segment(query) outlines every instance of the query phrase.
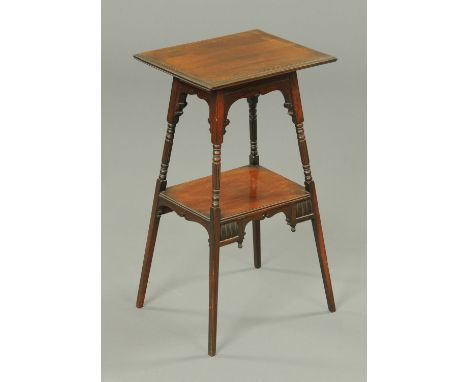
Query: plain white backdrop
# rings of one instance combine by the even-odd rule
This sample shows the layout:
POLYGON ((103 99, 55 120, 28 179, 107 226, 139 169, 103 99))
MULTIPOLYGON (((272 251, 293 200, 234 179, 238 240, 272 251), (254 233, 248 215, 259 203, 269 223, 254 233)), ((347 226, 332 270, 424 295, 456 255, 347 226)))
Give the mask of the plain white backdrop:
POLYGON ((85 1, 78 3, 55 1, 20 1, 2 4, 0 28, 1 41, 0 100, 1 149, 0 226, 0 292, 1 296, 0 333, 0 381, 98 381, 100 377, 100 13, 99 2, 85 1))
MULTIPOLYGON (((0 339, 1 381, 99 381, 100 375, 100 3, 85 1, 73 5, 58 1, 21 1, 2 6, 0 28, 2 39, 0 80, 0 148, 1 184, 0 191, 0 286, 1 300, 0 339)), ((368 381, 466 381, 468 373, 465 366, 467 337, 466 276, 468 249, 466 238, 467 194, 467 101, 466 4, 461 1, 396 1, 389 3, 368 1, 368 303, 368 381)))
POLYGON ((368 1, 368 373, 369 381, 467 381, 466 357, 468 310, 466 305, 468 253, 466 237, 468 205, 467 200, 468 190, 467 119, 468 55, 465 46, 468 33, 466 21, 467 7, 463 1, 398 1, 385 4, 375 1, 368 1))

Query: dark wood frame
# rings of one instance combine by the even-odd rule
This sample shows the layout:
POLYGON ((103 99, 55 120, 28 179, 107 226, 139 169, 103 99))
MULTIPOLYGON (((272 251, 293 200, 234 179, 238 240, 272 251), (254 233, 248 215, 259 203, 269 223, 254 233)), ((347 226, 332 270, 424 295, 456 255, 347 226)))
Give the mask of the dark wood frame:
POLYGON ((321 269, 328 307, 331 312, 336 311, 322 229, 315 185, 312 177, 306 140, 303 127, 303 113, 296 71, 236 86, 212 91, 200 88, 174 77, 172 87, 167 116, 168 124, 162 157, 160 172, 156 184, 144 258, 136 305, 139 309, 143 306, 154 250, 160 219, 163 214, 173 211, 189 220, 200 223, 207 229, 209 236, 209 321, 208 354, 213 357, 216 353, 217 309, 220 247, 235 242, 241 246, 245 234, 244 229, 248 222, 252 220, 254 249, 254 268, 261 268, 260 229, 260 220, 280 212, 285 213, 288 223, 294 232, 296 223, 311 220, 321 269), (295 199, 281 204, 254 211, 250 211, 230 219, 222 219, 220 205, 221 151, 225 129, 229 122, 227 118, 231 105, 239 99, 246 98, 249 106, 250 152, 249 166, 259 166, 257 142, 257 120, 256 107, 259 95, 263 95, 273 91, 279 91, 283 94, 286 108, 295 126, 298 144, 304 175, 304 182, 307 193, 304 198, 295 199), (209 219, 199 214, 165 195, 167 175, 176 126, 185 106, 187 95, 196 95, 207 102, 209 107, 209 119, 212 147, 212 181, 211 206, 209 219))

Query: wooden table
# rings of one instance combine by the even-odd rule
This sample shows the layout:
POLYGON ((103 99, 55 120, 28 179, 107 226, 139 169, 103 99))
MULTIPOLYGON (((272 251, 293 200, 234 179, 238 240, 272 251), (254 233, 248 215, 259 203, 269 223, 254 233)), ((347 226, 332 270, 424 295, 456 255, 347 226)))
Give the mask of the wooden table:
POLYGON ((252 222, 255 268, 261 268, 260 221, 281 212, 285 214, 287 223, 293 232, 297 223, 308 221, 312 223, 328 306, 331 312, 335 312, 335 306, 322 229, 315 185, 311 172, 303 124, 303 115, 296 70, 337 61, 334 57, 305 47, 258 30, 244 32, 172 47, 140 53, 134 56, 138 60, 172 75, 173 79, 167 117, 168 124, 159 175, 156 184, 144 258, 136 305, 139 309, 143 306, 160 219, 162 215, 173 211, 188 220, 196 222, 206 228, 209 236, 209 320, 208 355, 214 356, 216 351, 217 303, 220 247, 235 242, 241 247, 247 223, 252 222), (283 94, 286 108, 294 123, 305 180, 302 186, 259 165, 259 157, 257 147, 257 124, 256 107, 259 96, 277 90, 283 94), (195 95, 207 102, 209 109, 209 121, 212 146, 212 175, 167 188, 167 176, 176 125, 187 104, 187 95, 195 95), (221 149, 226 128, 229 123, 227 117, 231 104, 242 98, 246 98, 249 106, 250 150, 249 165, 221 173, 221 149))

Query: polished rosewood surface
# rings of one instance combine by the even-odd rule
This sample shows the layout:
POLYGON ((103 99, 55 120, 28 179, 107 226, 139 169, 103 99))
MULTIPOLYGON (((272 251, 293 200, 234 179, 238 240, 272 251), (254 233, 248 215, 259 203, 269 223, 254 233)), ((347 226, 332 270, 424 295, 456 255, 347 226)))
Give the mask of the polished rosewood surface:
MULTIPOLYGON (((221 218, 225 219, 255 210, 270 207, 304 199, 310 199, 310 194, 300 185, 272 171, 260 166, 246 166, 223 172, 221 176, 220 200, 221 218)), ((210 217, 212 177, 208 176, 170 187, 160 194, 160 198, 166 198, 176 202, 208 218, 210 217)))
POLYGON ((331 62, 336 61, 334 57, 256 29, 248 31, 161 49, 149 51, 134 55, 135 58, 157 68, 204 89, 213 90, 240 84, 295 71, 301 69, 331 62))

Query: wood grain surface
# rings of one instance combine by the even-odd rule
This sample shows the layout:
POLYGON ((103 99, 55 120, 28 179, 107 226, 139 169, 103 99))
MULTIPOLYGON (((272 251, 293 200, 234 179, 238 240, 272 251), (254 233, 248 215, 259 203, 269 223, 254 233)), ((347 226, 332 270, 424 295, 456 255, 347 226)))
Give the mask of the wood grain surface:
MULTIPOLYGON (((310 198, 310 194, 300 185, 272 171, 260 166, 246 166, 223 172, 221 176, 220 199, 221 219, 226 219, 254 210, 286 203, 296 200, 310 198)), ((206 217, 210 217, 212 183, 210 176, 169 187, 160 194, 160 198, 168 198, 206 217)))
POLYGON ((135 58, 193 84, 198 87, 209 90, 219 89, 277 75, 296 71, 300 69, 336 61, 335 57, 317 51, 256 29, 243 32, 200 41, 161 49, 148 51, 134 55, 135 58))

